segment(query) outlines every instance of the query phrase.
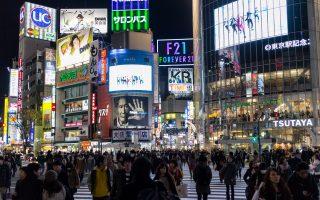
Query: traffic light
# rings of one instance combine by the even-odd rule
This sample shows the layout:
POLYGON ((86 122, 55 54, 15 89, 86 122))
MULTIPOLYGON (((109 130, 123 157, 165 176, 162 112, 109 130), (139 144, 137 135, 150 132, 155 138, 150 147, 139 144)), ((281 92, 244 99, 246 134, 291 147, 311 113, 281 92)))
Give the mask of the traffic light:
POLYGON ((252 143, 257 144, 258 142, 257 134, 255 133, 254 133, 251 138, 252 143))

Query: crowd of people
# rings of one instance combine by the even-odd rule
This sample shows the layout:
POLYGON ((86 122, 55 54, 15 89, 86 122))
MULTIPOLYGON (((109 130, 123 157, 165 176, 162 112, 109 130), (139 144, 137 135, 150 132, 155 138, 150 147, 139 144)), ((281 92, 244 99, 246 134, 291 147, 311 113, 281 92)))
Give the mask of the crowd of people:
POLYGON ((150 151, 143 149, 138 151, 119 151, 115 153, 86 152, 65 153, 59 152, 53 153, 49 151, 45 153, 41 152, 29 162, 27 166, 22 166, 20 154, 8 154, 0 157, 0 199, 6 199, 10 190, 11 180, 17 170, 19 171, 19 177, 14 190, 10 192, 12 200, 72 200, 82 184, 87 184, 94 200, 155 200, 159 199, 168 200, 180 199, 185 190, 183 167, 188 167, 191 178, 195 181, 198 200, 207 200, 211 190, 210 185, 214 170, 218 171, 220 181, 226 185, 226 200, 235 199, 235 186, 237 182, 244 180, 247 185, 245 193, 248 200, 319 200, 319 194, 318 186, 320 171, 320 153, 309 149, 293 152, 288 152, 283 150, 271 151, 265 150, 260 156, 256 151, 251 155, 242 150, 226 153, 222 150, 216 149, 210 152, 204 151, 179 151, 175 150, 159 151, 150 151), (242 177, 242 171, 243 167, 247 169, 242 177), (87 175, 87 183, 83 181, 87 175))

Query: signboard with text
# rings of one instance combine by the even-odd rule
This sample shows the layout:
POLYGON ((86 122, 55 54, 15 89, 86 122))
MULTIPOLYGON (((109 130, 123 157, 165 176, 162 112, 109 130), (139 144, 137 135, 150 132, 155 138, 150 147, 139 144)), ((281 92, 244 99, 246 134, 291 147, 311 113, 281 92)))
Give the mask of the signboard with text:
POLYGON ((89 73, 89 69, 88 65, 84 65, 77 68, 58 72, 57 75, 57 86, 62 86, 78 82, 85 81, 90 79, 89 73))
POLYGON ((19 76, 19 71, 16 69, 11 69, 10 72, 10 86, 9 90, 10 88, 9 95, 11 97, 17 97, 18 95, 18 86, 19 78, 18 74, 19 76))
POLYGON ((119 10, 115 11, 112 11, 112 31, 117 31, 134 30, 138 31, 143 30, 148 30, 149 28, 149 10, 119 10))
POLYGON ((179 95, 180 94, 192 93, 193 91, 193 68, 168 68, 168 89, 170 93, 179 95))

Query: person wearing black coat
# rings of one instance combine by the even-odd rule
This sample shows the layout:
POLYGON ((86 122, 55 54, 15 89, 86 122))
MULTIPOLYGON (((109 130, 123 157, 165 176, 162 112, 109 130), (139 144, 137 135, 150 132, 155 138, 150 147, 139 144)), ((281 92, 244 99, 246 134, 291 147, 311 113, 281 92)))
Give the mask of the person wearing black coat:
POLYGON ((223 178, 224 178, 224 182, 226 186, 226 194, 227 200, 230 200, 230 188, 231 190, 231 200, 234 200, 234 185, 236 184, 236 180, 237 170, 235 163, 234 164, 233 154, 231 151, 228 156, 226 165, 221 169, 220 173, 223 178))
POLYGON ((314 178, 309 172, 309 166, 306 162, 302 162, 297 165, 295 173, 290 177, 288 181, 288 185, 293 195, 293 199, 296 200, 319 200, 319 190, 316 182, 314 178))
POLYGON ((196 183, 196 190, 198 198, 198 200, 201 200, 203 196, 203 200, 207 200, 208 196, 209 193, 210 195, 210 184, 212 177, 212 172, 210 168, 207 164, 207 159, 205 155, 201 155, 198 160, 198 163, 196 167, 195 168, 193 178, 196 183))
POLYGON ((41 168, 39 164, 37 163, 29 163, 27 167, 27 176, 23 180, 22 179, 18 188, 16 188, 16 193, 18 194, 16 200, 42 200, 43 182, 44 181, 39 180, 39 177, 41 172, 41 168))
POLYGON ((245 190, 245 192, 247 200, 251 200, 254 194, 255 190, 255 188, 256 180, 251 179, 258 170, 256 166, 255 162, 251 161, 249 164, 249 167, 243 177, 244 181, 246 182, 247 186, 245 190))

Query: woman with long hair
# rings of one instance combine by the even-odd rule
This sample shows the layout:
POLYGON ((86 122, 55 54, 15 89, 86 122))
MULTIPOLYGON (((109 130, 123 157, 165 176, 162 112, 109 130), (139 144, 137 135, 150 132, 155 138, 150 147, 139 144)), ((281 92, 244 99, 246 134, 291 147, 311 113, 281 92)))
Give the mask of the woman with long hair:
POLYGON ((168 193, 171 193, 177 195, 176 185, 173 177, 170 175, 168 167, 166 163, 163 162, 159 164, 156 170, 156 173, 154 179, 155 180, 159 181, 163 183, 168 193))
POLYGON ((66 196, 66 191, 63 185, 58 180, 58 174, 53 170, 48 170, 45 175, 43 191, 42 195, 42 199, 45 200, 65 200, 66 196))
POLYGON ((292 195, 289 188, 286 183, 281 177, 280 173, 274 168, 270 168, 267 172, 264 179, 263 183, 260 189, 260 192, 259 197, 264 200, 292 200, 292 195))

